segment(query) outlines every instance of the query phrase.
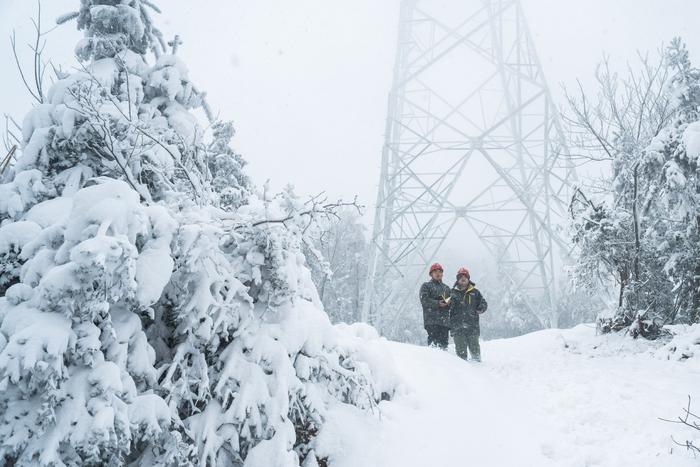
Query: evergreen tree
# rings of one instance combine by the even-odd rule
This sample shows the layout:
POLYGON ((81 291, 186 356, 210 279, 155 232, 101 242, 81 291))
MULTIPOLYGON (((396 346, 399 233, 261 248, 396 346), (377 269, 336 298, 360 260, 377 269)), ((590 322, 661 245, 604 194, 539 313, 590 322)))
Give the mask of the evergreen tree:
POLYGON ((393 391, 392 385, 376 383, 378 372, 389 371, 355 333, 334 328, 323 312, 302 253, 304 228, 315 215, 288 191, 275 196, 257 192, 242 171, 244 161, 228 146, 234 130, 229 123, 213 122, 211 132, 204 132, 192 111, 206 107, 203 96, 188 79, 187 70, 175 54, 179 40, 166 44, 151 20, 152 2, 144 0, 82 0, 79 11, 60 18, 61 23, 74 18, 86 35, 77 48, 81 71, 60 75, 44 101, 30 111, 24 121, 21 154, 0 185, 0 457, 9 465, 174 465, 289 466, 314 465, 313 440, 331 403, 349 403, 366 409, 393 391))

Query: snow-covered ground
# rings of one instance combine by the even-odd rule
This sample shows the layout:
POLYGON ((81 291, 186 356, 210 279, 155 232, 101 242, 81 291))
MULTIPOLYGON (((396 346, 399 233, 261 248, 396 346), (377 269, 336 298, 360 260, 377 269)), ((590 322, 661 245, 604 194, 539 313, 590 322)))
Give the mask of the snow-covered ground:
POLYGON ((652 344, 619 336, 596 336, 592 326, 583 325, 571 330, 547 330, 516 338, 481 343, 485 362, 478 364, 464 362, 449 352, 385 341, 387 352, 392 355, 402 381, 401 391, 392 401, 382 403, 371 419, 350 406, 336 407, 318 440, 318 455, 327 455, 333 467, 549 466, 697 466, 700 458, 673 443, 671 436, 680 441, 698 437, 691 429, 659 420, 679 416, 690 394, 700 407, 700 356, 682 361, 668 358, 669 348, 660 349, 652 344))

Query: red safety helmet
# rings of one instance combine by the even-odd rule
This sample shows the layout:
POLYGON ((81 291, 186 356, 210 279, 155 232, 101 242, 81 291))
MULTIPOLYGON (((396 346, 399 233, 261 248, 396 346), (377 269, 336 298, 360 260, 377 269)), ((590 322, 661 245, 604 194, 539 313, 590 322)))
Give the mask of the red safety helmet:
POLYGON ((458 271, 456 277, 458 278, 462 275, 466 275, 467 278, 470 279, 470 273, 468 269, 464 267, 461 267, 458 271))
POLYGON ((443 267, 438 263, 435 263, 430 266, 429 274, 433 274, 431 273, 436 270, 444 271, 443 267))

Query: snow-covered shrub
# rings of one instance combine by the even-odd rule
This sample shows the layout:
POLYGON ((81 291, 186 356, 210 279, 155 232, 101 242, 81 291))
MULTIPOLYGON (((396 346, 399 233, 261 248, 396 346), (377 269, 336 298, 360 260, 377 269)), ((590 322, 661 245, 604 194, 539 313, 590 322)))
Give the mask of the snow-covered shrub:
POLYGON ((153 3, 139 0, 82 0, 79 12, 64 18, 76 17, 86 36, 76 49, 82 62, 80 71, 59 77, 44 101, 30 111, 24 121, 22 152, 0 187, 0 458, 9 465, 180 465, 281 466, 314 465, 313 440, 330 404, 345 403, 368 409, 393 392, 390 364, 368 349, 367 339, 332 326, 323 309, 302 254, 303 232, 309 220, 301 201, 287 192, 274 197, 256 192, 242 171, 244 162, 229 146, 234 127, 217 121, 205 133, 192 111, 204 105, 203 96, 187 78, 187 69, 174 54, 177 42, 168 50, 148 15, 153 3), (149 50, 157 59, 149 63, 149 50))
POLYGON ((279 465, 297 465, 297 456, 304 458, 308 448, 303 442, 308 433, 314 433, 322 423, 326 406, 334 400, 369 408, 380 400, 383 392, 391 393, 392 389, 370 383, 380 375, 356 355, 362 346, 356 342, 353 347, 339 344, 339 332, 324 313, 302 254, 300 228, 264 222, 254 226, 260 219, 277 219, 289 216, 282 203, 251 198, 249 204, 239 209, 235 221, 218 223, 199 210, 181 223, 175 252, 176 260, 174 272, 161 301, 155 308, 160 326, 152 332, 162 350, 157 357, 163 361, 160 385, 169 405, 174 409, 189 431, 194 433, 199 457, 215 465, 236 465, 246 459, 247 465, 267 465, 272 452, 286 452, 279 465), (297 447, 298 455, 290 450, 297 447))

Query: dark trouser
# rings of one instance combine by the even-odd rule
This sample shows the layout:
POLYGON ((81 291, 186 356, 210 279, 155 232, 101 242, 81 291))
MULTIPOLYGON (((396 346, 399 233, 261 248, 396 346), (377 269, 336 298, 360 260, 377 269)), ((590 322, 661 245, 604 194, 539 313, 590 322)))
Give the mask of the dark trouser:
POLYGON ((481 360, 479 337, 478 333, 470 329, 461 328, 452 331, 453 338, 455 343, 456 352, 459 357, 465 360, 468 360, 468 354, 470 354, 472 360, 479 361, 481 360))
POLYGON ((438 347, 442 349, 447 349, 449 337, 449 327, 438 325, 425 325, 425 328, 428 334, 428 345, 431 346, 438 347))

